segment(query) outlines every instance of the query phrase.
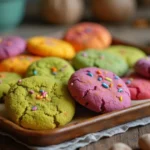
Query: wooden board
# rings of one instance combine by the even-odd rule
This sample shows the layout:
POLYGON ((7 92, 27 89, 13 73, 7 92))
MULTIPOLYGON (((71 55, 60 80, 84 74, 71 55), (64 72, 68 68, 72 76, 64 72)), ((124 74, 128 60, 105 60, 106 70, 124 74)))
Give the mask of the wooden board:
MULTIPOLYGON (((110 128, 135 120, 145 117, 150 116, 150 100, 143 100, 139 101, 133 101, 132 106, 129 108, 119 111, 115 111, 110 113, 102 114, 98 114, 86 109, 81 106, 77 104, 77 108, 76 113, 71 123, 63 127, 58 128, 51 130, 36 131, 32 130, 25 129, 15 124, 7 119, 6 113, 4 107, 5 106, 0 106, 0 130, 9 134, 23 142, 29 145, 40 146, 45 146, 57 144, 85 135, 89 133, 92 133, 110 128)), ((118 44, 129 45, 133 46, 134 45, 119 40, 114 38, 112 44, 118 44)), ((137 46, 135 46, 140 48, 147 53, 150 53, 150 52, 149 48, 145 48, 137 46)))

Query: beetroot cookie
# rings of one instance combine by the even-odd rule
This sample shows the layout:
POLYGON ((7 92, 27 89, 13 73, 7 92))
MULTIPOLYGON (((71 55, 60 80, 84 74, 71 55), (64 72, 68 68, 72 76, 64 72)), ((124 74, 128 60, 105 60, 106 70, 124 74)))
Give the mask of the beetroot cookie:
POLYGON ((111 43, 112 39, 111 35, 107 29, 103 26, 99 24, 94 23, 90 23, 86 22, 88 23, 81 23, 74 26, 68 30, 64 37, 64 39, 73 45, 76 51, 85 50, 83 49, 91 48, 102 49, 108 47, 111 43))
POLYGON ((129 89, 131 94, 131 98, 132 100, 136 100, 149 99, 150 97, 150 91, 149 93, 150 89, 150 81, 140 77, 141 76, 134 75, 134 76, 123 78, 124 82, 125 82, 129 89))
POLYGON ((136 72, 144 77, 150 78, 150 57, 145 57, 147 58, 143 58, 138 61, 137 62, 134 67, 134 68, 136 72))
POLYGON ((68 83, 68 88, 73 98, 82 105, 91 110, 97 112, 110 112, 116 110, 120 110, 128 107, 131 105, 130 94, 129 90, 125 84, 118 76, 111 72, 94 67, 90 67, 92 68, 87 68, 81 69, 75 72, 71 77, 68 83))
POLYGON ((0 38, 0 60, 8 58, 14 56, 18 55, 24 52, 26 47, 26 43, 25 40, 20 37, 14 36, 9 36, 11 37, 6 37, 0 38))

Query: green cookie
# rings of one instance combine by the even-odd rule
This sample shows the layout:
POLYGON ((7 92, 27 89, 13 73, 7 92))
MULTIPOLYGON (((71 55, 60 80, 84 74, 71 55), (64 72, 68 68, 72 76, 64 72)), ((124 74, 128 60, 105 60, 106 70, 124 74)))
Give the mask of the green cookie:
POLYGON ((74 115, 75 111, 75 103, 68 92, 67 87, 67 85, 57 81, 55 79, 39 76, 34 76, 32 77, 26 78, 16 84, 10 88, 8 95, 5 98, 5 102, 6 110, 10 119, 17 124, 23 127, 24 128, 36 130, 54 129, 54 128, 65 125, 66 124, 71 121, 74 115))
POLYGON ((139 49, 134 47, 121 45, 116 45, 118 46, 112 46, 106 49, 107 51, 119 54, 126 60, 129 66, 129 67, 133 67, 136 62, 140 59, 146 56, 146 55, 143 51, 139 49))
POLYGON ((11 85, 12 85, 20 79, 21 79, 21 76, 15 73, 4 72, 0 72, 0 101, 3 102, 3 96, 7 94, 9 90, 11 85))
POLYGON ((56 80, 63 81, 68 82, 68 81, 70 77, 74 72, 74 70, 72 66, 66 61, 60 58, 54 57, 49 57, 41 59, 40 60, 35 62, 30 65, 27 71, 26 77, 27 75, 27 77, 36 75, 41 76, 45 76, 49 77, 53 79, 58 79, 56 80))
POLYGON ((119 55, 117 54, 113 54, 110 52, 101 51, 89 49, 90 50, 82 51, 78 53, 77 54, 73 60, 73 66, 77 69, 88 67, 97 67, 108 70, 113 72, 119 76, 123 76, 127 71, 128 70, 128 66, 124 59, 119 55))

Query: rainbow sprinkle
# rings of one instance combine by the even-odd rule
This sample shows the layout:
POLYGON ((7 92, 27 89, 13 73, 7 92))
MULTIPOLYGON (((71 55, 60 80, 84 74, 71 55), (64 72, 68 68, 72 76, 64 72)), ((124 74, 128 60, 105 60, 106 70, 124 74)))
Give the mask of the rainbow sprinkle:
POLYGON ((21 78, 19 81, 18 79, 18 83, 21 83, 22 82, 21 78))
POLYGON ((112 82, 112 79, 107 77, 104 79, 110 82, 112 82))
POLYGON ((128 84, 131 84, 131 80, 128 80, 124 83, 128 84))
POLYGON ((116 86, 121 87, 122 87, 122 84, 119 84, 116 86))
POLYGON ((38 109, 37 106, 33 106, 31 109, 32 111, 36 111, 38 109))
POLYGON ((113 85, 111 82, 109 85, 110 89, 113 85))
POLYGON ((39 91, 40 93, 44 93, 44 90, 40 89, 39 91))
POLYGON ((119 98, 119 101, 122 101, 123 99, 123 97, 121 95, 119 98))
POLYGON ((109 88, 109 86, 105 83, 103 81, 102 86, 105 88, 109 88))
POLYGON ((29 91, 30 94, 34 94, 34 91, 32 90, 29 91))
POLYGON ((119 77, 115 75, 114 79, 118 80, 119 78, 119 77))
POLYGON ((118 92, 122 93, 120 92, 123 92, 123 90, 124 89, 120 88, 119 87, 118 92))
POLYGON ((97 74, 101 74, 101 71, 99 70, 96 71, 97 74))
POLYGON ((93 77, 93 74, 90 72, 88 72, 87 75, 91 77, 93 77))
POLYGON ((33 75, 37 75, 38 71, 37 73, 37 70, 33 70, 33 75))
POLYGON ((88 56, 87 53, 83 52, 82 55, 83 57, 87 57, 88 56))
POLYGON ((100 77, 98 77, 98 81, 102 81, 102 78, 100 77))

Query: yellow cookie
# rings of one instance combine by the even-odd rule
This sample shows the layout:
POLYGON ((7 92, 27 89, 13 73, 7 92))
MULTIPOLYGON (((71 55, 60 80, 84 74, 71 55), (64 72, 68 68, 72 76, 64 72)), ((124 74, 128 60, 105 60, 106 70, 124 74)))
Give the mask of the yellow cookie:
POLYGON ((40 57, 28 55, 19 55, 17 56, 3 60, 0 64, 0 71, 3 72, 1 71, 10 72, 15 72, 21 75, 25 75, 26 71, 28 67, 31 63, 40 59, 40 57))
POLYGON ((48 37, 34 37, 30 39, 29 38, 27 45, 27 50, 33 54, 40 56, 52 56, 59 57, 67 59, 72 59, 75 55, 75 51, 71 44, 68 43, 62 40, 60 40, 48 37))

